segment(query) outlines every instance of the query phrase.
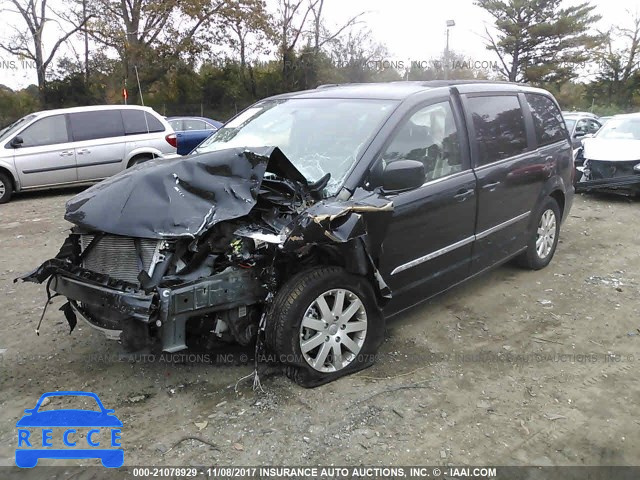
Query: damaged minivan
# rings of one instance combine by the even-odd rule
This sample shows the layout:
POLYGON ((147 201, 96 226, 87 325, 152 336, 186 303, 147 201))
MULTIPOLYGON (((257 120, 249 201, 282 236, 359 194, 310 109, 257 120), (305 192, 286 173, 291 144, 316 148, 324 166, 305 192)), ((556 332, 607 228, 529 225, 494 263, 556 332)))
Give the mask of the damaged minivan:
POLYGON ((21 279, 46 284, 49 298, 57 294, 69 299, 62 308, 72 330, 79 317, 131 351, 156 348, 172 353, 197 345, 212 349, 229 342, 258 346, 280 359, 288 376, 303 386, 316 386, 371 365, 384 336, 385 320, 511 258, 531 269, 545 268, 555 254, 561 221, 568 216, 573 197, 573 164, 571 144, 557 103, 547 91, 516 84, 465 81, 335 85, 277 96, 258 102, 232 119, 187 157, 161 162, 149 161, 91 187, 68 201, 65 218, 75 225, 57 255, 21 279))

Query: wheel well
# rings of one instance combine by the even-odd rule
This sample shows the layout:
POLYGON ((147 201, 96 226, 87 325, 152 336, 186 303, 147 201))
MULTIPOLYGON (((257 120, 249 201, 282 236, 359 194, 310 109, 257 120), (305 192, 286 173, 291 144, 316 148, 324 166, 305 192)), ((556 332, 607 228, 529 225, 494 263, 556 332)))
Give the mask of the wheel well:
POLYGON ((17 189, 16 181, 12 173, 7 169, 3 167, 0 167, 0 173, 6 174, 6 175, 10 180, 11 181, 13 190, 16 191, 17 189))
POLYGON ((143 153, 137 154, 130 159, 127 165, 127 168, 130 168, 133 164, 136 161, 143 158, 152 159, 158 156, 151 152, 147 152, 143 153))
POLYGON ((560 217, 562 218, 564 214, 565 201, 565 197, 563 192, 559 190, 554 190, 550 195, 550 197, 554 199, 557 203, 559 207, 560 213, 560 217))

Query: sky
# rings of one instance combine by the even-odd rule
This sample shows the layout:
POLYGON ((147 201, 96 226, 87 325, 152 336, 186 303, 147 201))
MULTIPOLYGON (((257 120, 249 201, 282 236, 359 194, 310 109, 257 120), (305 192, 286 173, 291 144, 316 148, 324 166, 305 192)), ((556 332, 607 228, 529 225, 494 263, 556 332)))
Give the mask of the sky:
MULTIPOLYGON (((367 12, 361 19, 371 31, 375 40, 385 45, 389 51, 390 60, 403 61, 425 61, 438 56, 444 51, 446 39, 446 20, 455 20, 455 26, 450 28, 450 49, 473 61, 495 62, 497 58, 494 53, 486 50, 484 38, 485 26, 491 28, 493 22, 490 16, 474 4, 472 0, 325 0, 326 21, 328 25, 338 26, 360 12, 367 12)), ((23 88, 36 81, 34 67, 0 49, 0 83, 15 89, 23 88)), ((591 1, 602 18, 598 26, 600 30, 607 30, 612 25, 623 26, 630 23, 629 12, 640 10, 639 0, 609 0, 605 1, 591 1)), ((0 41, 5 41, 14 28, 21 27, 14 15, 1 14, 0 19, 0 41)), ((82 53, 82 43, 79 38, 66 50, 70 52, 73 48, 82 53)), ((57 27, 53 24, 48 24, 50 39, 54 41, 57 27)), ((579 0, 565 0, 568 4, 575 3, 579 0)))

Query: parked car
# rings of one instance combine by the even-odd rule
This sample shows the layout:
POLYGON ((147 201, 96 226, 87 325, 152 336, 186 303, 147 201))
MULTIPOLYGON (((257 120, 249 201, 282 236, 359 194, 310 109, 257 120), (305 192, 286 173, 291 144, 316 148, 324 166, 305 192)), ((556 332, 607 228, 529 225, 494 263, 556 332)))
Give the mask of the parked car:
POLYGON ((150 108, 137 106, 105 106, 79 107, 38 112, 26 116, 0 131, 0 203, 8 202, 14 192, 97 182, 136 164, 176 152, 176 136, 167 121, 150 108))
POLYGON ((561 111, 562 115, 565 116, 569 115, 569 116, 573 115, 575 116, 576 115, 599 119, 598 115, 595 114, 591 112, 579 111, 561 111))
POLYGON ((176 133, 177 139, 177 153, 181 155, 186 155, 222 126, 222 122, 203 117, 168 117, 167 120, 176 133))
POLYGON ((601 128, 602 122, 592 115, 585 115, 581 113, 566 114, 563 116, 572 141, 573 148, 576 149, 580 147, 582 139, 587 135, 593 135, 601 128))
POLYGON ((200 145, 192 155, 157 166, 127 171, 83 192, 68 202, 65 218, 76 225, 56 258, 47 261, 22 280, 44 283, 70 301, 62 307, 72 328, 78 316, 131 349, 158 348, 174 353, 198 342, 210 348, 218 342, 258 343, 285 365, 287 374, 303 386, 315 386, 371 365, 384 334, 384 320, 511 259, 532 270, 546 267, 554 256, 562 220, 568 215, 573 199, 573 164, 571 144, 555 99, 546 91, 517 84, 464 81, 434 81, 333 86, 268 98, 243 111, 200 145))
POLYGON ((629 195, 640 195, 640 113, 617 115, 607 122, 593 137, 584 139, 576 157, 578 182, 576 184, 576 190, 581 192, 598 191, 603 191, 629 195))

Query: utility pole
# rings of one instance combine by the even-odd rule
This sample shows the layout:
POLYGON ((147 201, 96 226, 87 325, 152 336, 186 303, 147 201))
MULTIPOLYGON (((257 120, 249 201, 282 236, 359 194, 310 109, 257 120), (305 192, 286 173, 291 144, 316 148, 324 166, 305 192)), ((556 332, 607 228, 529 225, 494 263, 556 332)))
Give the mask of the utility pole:
POLYGON ((86 1, 88 0, 82 0, 82 6, 84 26, 84 36, 85 58, 85 85, 89 79, 89 60, 88 37, 87 24, 86 1))
POLYGON ((449 63, 449 28, 455 26, 455 21, 453 20, 447 20, 446 23, 446 41, 445 54, 444 79, 446 80, 448 79, 449 63))

